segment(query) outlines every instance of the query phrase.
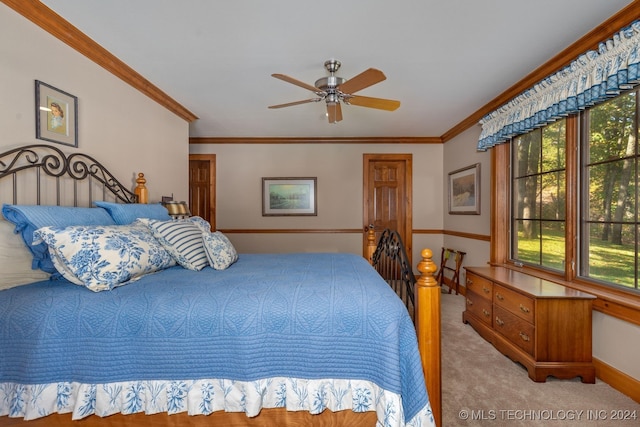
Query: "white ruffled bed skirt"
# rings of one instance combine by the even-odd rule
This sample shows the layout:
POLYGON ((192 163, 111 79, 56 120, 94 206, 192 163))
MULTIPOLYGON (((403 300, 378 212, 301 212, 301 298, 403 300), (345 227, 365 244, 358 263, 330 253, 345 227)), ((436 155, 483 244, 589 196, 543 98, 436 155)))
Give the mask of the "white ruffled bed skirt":
POLYGON ((43 417, 55 413, 72 413, 74 421, 94 414, 103 417, 117 413, 130 414, 143 412, 147 414, 164 413, 173 414, 186 412, 190 415, 210 414, 217 411, 243 412, 250 417, 258 415, 262 408, 273 408, 284 407, 289 411, 307 411, 315 415, 327 409, 332 411, 349 410, 356 412, 376 411, 380 427, 416 427, 435 426, 429 402, 410 420, 405 420, 401 396, 382 389, 369 381, 332 379, 312 380, 285 378, 272 378, 248 382, 217 379, 174 381, 133 381, 103 384, 87 384, 66 382, 38 385, 29 385, 10 383, 0 383, 0 416, 21 417, 27 420, 43 417))

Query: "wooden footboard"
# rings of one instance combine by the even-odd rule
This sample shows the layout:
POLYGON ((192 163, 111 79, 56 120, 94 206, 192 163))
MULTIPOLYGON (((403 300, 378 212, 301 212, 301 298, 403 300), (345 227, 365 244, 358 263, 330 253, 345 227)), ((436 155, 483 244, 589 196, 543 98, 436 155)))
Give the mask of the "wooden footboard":
POLYGON ((395 236, 387 238, 390 234, 385 230, 377 244, 373 227, 369 227, 367 231, 367 252, 366 256, 369 261, 396 291, 403 300, 413 315, 427 388, 436 424, 441 427, 442 411, 441 398, 441 348, 440 289, 434 276, 438 266, 431 260, 433 255, 431 249, 422 249, 421 254, 421 260, 417 266, 420 275, 417 281, 410 270, 412 261, 406 259, 406 255, 400 238, 395 236), (407 300, 403 297, 407 286, 412 288, 413 296, 407 300), (389 266, 389 262, 397 264, 389 266), (409 271, 405 270, 408 264, 409 271), (398 280, 402 285, 397 285, 398 280))
POLYGON ((417 267, 421 274, 416 283, 415 292, 416 307, 415 314, 415 320, 418 342, 428 392, 437 427, 441 426, 442 412, 441 367, 441 328, 440 307, 441 291, 434 277, 437 267, 432 260, 432 251, 424 248, 421 252, 422 258, 417 267))

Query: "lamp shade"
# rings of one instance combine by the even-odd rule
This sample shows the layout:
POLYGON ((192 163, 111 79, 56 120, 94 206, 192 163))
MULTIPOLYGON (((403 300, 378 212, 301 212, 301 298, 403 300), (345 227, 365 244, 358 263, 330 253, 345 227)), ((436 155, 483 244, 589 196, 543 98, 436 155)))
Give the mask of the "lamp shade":
POLYGON ((187 202, 183 201, 177 202, 179 201, 170 201, 168 202, 164 202, 163 204, 167 210, 170 216, 177 218, 187 217, 191 216, 187 202))

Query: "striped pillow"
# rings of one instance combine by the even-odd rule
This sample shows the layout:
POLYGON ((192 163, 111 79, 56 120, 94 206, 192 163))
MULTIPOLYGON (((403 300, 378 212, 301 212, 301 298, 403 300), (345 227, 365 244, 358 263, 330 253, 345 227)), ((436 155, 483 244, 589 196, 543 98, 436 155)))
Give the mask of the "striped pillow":
POLYGON ((204 247, 202 237, 203 230, 202 219, 198 217, 193 217, 185 219, 165 221, 139 218, 138 220, 148 226, 152 234, 161 244, 174 258, 178 264, 187 269, 198 271, 209 265, 208 259, 204 247))

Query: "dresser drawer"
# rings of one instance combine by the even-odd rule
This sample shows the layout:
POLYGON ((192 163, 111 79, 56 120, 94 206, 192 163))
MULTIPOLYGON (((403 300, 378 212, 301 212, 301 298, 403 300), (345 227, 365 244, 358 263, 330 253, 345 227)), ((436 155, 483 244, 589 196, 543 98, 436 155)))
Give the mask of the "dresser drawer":
POLYGON ((493 295, 495 304, 509 311, 519 317, 533 324, 535 319, 534 315, 535 301, 531 298, 496 284, 494 287, 493 295))
POLYGON ((535 329, 533 325, 508 311, 498 306, 494 307, 494 329, 505 337, 514 344, 521 348, 532 356, 534 355, 535 341, 535 329))
POLYGON ((467 292, 466 297, 466 310, 470 312, 480 319, 489 326, 493 325, 492 324, 492 305, 491 301, 472 292, 467 292))
POLYGON ((491 266, 465 267, 467 281, 466 296, 468 300, 462 318, 463 322, 471 325, 481 336, 514 361, 526 366, 530 379, 543 383, 550 374, 560 379, 580 377, 584 383, 595 383, 595 368, 592 362, 592 304, 596 297, 532 275, 507 267, 492 265, 491 266), (491 313, 491 319, 487 319, 487 313, 491 313), (492 300, 487 300, 487 295, 491 296, 492 300))
POLYGON ((493 297, 493 282, 478 276, 472 273, 467 272, 466 277, 466 286, 467 290, 471 291, 482 297, 487 299, 491 301, 493 297))

